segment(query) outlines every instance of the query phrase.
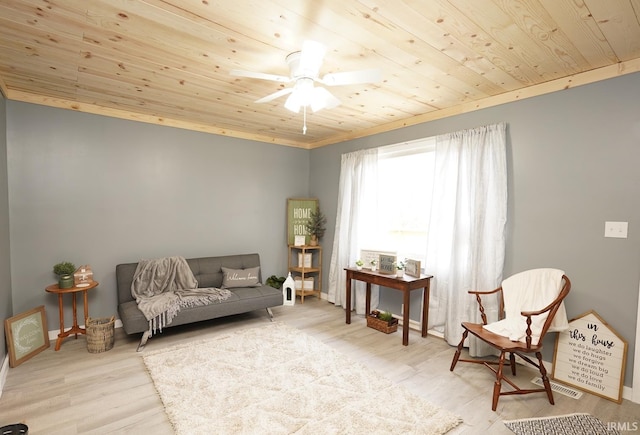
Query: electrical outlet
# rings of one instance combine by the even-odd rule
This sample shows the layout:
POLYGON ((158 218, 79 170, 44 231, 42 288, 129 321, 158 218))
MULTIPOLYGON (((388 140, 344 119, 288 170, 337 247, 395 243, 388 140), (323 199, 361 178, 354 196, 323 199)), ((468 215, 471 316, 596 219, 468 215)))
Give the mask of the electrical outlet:
POLYGON ((627 238, 628 228, 628 222, 611 222, 607 221, 605 224, 605 232, 604 236, 608 238, 627 238))

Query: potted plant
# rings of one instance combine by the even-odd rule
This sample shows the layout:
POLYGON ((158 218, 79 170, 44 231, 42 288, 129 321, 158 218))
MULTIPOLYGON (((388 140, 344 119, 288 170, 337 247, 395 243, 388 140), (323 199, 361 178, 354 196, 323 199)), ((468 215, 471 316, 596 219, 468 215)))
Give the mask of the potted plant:
POLYGON ((404 274, 405 262, 404 260, 400 261, 396 264, 396 276, 399 277, 403 277, 404 274))
POLYGON ((394 318, 391 312, 385 311, 373 310, 367 317, 367 326, 377 330, 388 334, 397 331, 398 325, 398 319, 394 318))
POLYGON ((275 276, 277 275, 273 275, 266 279, 266 285, 270 286, 277 289, 281 289, 283 284, 286 279, 286 278, 282 276, 280 277, 275 276))
POLYGON ((326 225, 327 219, 318 207, 316 210, 311 212, 309 219, 306 224, 306 229, 311 236, 310 241, 310 246, 316 246, 319 240, 323 238, 326 230, 326 225))
POLYGON ((372 271, 376 271, 376 269, 377 261, 374 259, 370 261, 371 272, 372 271))
POLYGON ((58 285, 60 289, 72 288, 74 284, 74 279, 73 275, 76 269, 75 265, 73 263, 64 261, 53 266, 53 273, 58 276, 58 285))
POLYGON ((364 265, 364 262, 362 260, 358 259, 355 263, 356 264, 356 268, 359 270, 361 270, 363 265, 364 265))

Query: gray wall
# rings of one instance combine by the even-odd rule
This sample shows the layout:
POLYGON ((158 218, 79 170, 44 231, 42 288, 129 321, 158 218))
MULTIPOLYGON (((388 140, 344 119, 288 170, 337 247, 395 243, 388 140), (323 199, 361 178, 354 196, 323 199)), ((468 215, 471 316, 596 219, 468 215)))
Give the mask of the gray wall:
MULTIPOLYGON (((9 196, 11 228, 11 274, 13 285, 13 309, 16 313, 45 304, 50 331, 58 328, 57 298, 43 290, 55 281, 51 266, 61 261, 91 265, 100 287, 89 292, 89 313, 95 317, 116 315, 115 265, 145 258, 180 255, 186 258, 257 252, 261 255, 263 277, 286 274, 287 263, 285 210, 287 198, 304 196, 308 194, 309 151, 123 120, 12 101, 7 101, 7 133, 9 196)), ((70 303, 67 299, 65 317, 67 327, 71 324, 70 303)), ((0 251, 0 267, 4 267, 5 255, 0 251)), ((7 205, 0 194, 0 209, 7 205)), ((0 192, 6 184, 0 175, 0 192)), ((0 231, 5 220, 0 213, 0 231)))
MULTIPOLYGON (((7 166, 6 113, 6 101, 0 92, 0 337, 3 343, 5 343, 4 321, 3 320, 13 315, 10 262, 9 209, 8 198, 7 166)), ((0 347, 0 368, 2 365, 7 353, 5 344, 0 347)))
MULTIPOLYGON (((374 136, 316 149, 311 152, 310 195, 318 197, 329 220, 325 243, 325 264, 329 264, 337 204, 340 157, 344 152, 401 142, 503 121, 508 123, 509 194, 507 248, 505 275, 536 267, 555 267, 564 269, 572 281, 573 287, 566 304, 569 317, 574 317, 593 309, 629 342, 625 385, 631 386, 640 275, 640 202, 638 198, 640 179, 640 72, 631 75, 448 118, 374 136), (626 239, 604 238, 604 221, 628 221, 630 236, 626 239)), ((401 300, 399 293, 388 289, 381 297, 383 308, 399 312, 401 300)), ((419 321, 419 295, 415 294, 411 318, 419 321)), ((552 359, 553 339, 545 344, 545 358, 552 359)))
MULTIPOLYGON (((14 314, 45 303, 47 308, 49 329, 57 329, 57 305, 54 296, 45 294, 44 287, 55 280, 50 268, 60 260, 91 264, 101 286, 90 294, 90 314, 95 317, 115 314, 114 266, 119 263, 168 255, 197 256, 260 252, 265 275, 286 273, 285 222, 286 197, 316 196, 329 220, 324 246, 325 264, 329 264, 337 203, 340 156, 344 152, 403 141, 503 121, 508 122, 509 198, 508 242, 505 275, 533 267, 548 266, 564 268, 574 284, 566 306, 571 317, 593 308, 630 343, 625 384, 631 386, 640 270, 640 204, 637 198, 640 174, 636 167, 640 159, 640 73, 602 82, 309 151, 132 122, 10 101, 6 102, 9 210, 11 225, 11 262, 6 254, 9 244, 1 228, 7 228, 7 204, 1 193, 7 178, 0 173, 0 268, 11 269, 11 280, 6 272, 0 284, 0 307, 12 305, 14 314), (629 239, 607 239, 603 236, 605 220, 629 221, 629 239), (5 291, 12 282, 12 292, 5 291)), ((382 301, 395 311, 399 308, 399 296, 390 290, 382 301)))

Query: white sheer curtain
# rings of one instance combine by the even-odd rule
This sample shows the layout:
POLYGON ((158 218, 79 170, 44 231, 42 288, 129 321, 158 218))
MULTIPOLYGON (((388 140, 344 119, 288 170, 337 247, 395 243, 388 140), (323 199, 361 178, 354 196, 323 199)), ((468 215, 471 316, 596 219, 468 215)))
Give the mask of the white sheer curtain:
MULTIPOLYGON (((505 235, 507 211, 506 124, 501 123, 439 136, 436 139, 435 174, 431 214, 428 233, 426 271, 433 275, 429 316, 430 327, 443 332, 446 341, 453 345, 458 343, 462 334, 461 321, 480 321, 476 300, 466 292, 471 289, 492 290, 501 284, 505 252, 505 235)), ((497 300, 485 298, 484 302, 490 322, 497 318, 497 300)), ((482 348, 474 341, 469 343, 472 356, 486 353, 486 348, 482 348)))
MULTIPOLYGON (((378 153, 377 149, 370 149, 348 153, 342 155, 335 233, 329 273, 328 300, 338 306, 345 307, 346 299, 346 278, 344 268, 354 263, 360 257, 360 250, 367 234, 372 234, 372 228, 373 220, 369 217, 374 216, 377 205, 377 183, 378 153)), ((364 314, 365 308, 365 292, 364 283, 356 282, 352 306, 347 309, 352 310, 355 306, 357 314, 364 314)), ((371 307, 375 308, 378 304, 378 289, 375 285, 372 291, 371 307)))

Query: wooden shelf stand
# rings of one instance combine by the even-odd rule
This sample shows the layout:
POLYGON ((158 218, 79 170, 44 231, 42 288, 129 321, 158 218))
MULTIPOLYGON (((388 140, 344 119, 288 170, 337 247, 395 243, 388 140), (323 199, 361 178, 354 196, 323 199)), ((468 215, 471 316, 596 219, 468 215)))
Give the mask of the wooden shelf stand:
POLYGON ((305 296, 313 295, 320 299, 322 286, 322 247, 318 245, 314 246, 307 245, 301 246, 289 245, 288 266, 289 271, 296 282, 296 295, 301 297, 301 303, 304 303, 305 296), (313 278, 313 286, 308 289, 308 280, 313 278), (300 282, 300 288, 298 288, 297 282, 300 282))

